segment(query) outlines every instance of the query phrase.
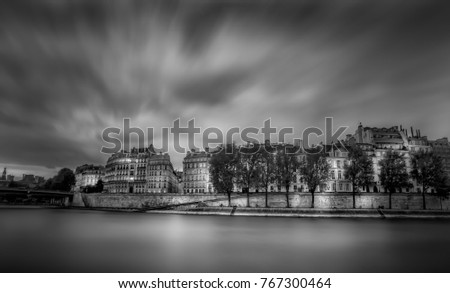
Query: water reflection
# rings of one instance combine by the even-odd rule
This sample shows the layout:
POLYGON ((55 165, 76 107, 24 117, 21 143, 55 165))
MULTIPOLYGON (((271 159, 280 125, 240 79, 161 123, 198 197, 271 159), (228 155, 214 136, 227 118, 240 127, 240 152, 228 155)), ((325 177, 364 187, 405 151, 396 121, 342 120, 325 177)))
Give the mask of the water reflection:
POLYGON ((225 217, 201 216, 159 215, 70 210, 38 210, 0 209, 0 271, 5 272, 447 272, 447 250, 450 245, 450 221, 428 220, 333 219, 225 217))

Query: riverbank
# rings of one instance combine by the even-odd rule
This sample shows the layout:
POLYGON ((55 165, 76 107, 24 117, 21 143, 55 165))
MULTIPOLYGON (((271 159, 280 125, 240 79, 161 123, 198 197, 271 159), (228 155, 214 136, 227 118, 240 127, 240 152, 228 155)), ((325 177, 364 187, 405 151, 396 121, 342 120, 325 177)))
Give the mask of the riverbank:
POLYGON ((169 214, 192 215, 223 216, 254 217, 268 217, 313 218, 368 218, 391 219, 409 218, 426 219, 450 219, 450 211, 432 210, 401 210, 373 209, 317 209, 279 208, 259 208, 215 207, 205 207, 185 210, 155 210, 145 211, 145 213, 154 214, 169 214))
POLYGON ((432 210, 400 210, 378 209, 332 209, 278 208, 253 208, 231 207, 206 207, 186 209, 157 209, 147 210, 128 208, 95 208, 73 207, 38 206, 16 205, 0 205, 0 209, 44 209, 77 210, 129 213, 164 214, 190 215, 205 216, 223 216, 246 217, 271 217, 294 218, 367 218, 390 219, 450 219, 450 211, 432 210))
MULTIPOLYGON (((266 206, 266 196, 262 193, 251 193, 249 200, 245 194, 232 194, 229 202, 228 197, 222 194, 112 194, 100 193, 102 194, 75 194, 71 206, 82 206, 90 208, 113 208, 140 209, 144 210, 153 209, 169 208, 173 209, 178 208, 188 210, 203 207, 217 208, 222 207, 235 206, 240 209, 249 206, 256 209, 260 209, 266 206)), ((423 199, 422 195, 414 193, 402 193, 392 194, 390 205, 389 195, 385 193, 364 193, 355 195, 354 200, 351 193, 319 193, 314 195, 314 208, 322 210, 330 209, 345 210, 352 210, 355 206, 357 210, 366 209, 372 210, 385 209, 391 205, 392 210, 405 210, 410 211, 423 210, 423 199)), ((299 209, 308 210, 312 205, 312 198, 311 194, 305 193, 289 193, 288 199, 285 194, 279 193, 269 193, 267 199, 267 205, 271 208, 283 208, 289 206, 293 209, 299 209), (287 199, 289 200, 289 205, 287 203, 287 199)), ((444 199, 432 194, 427 194, 425 198, 426 206, 426 210, 437 210, 450 211, 450 198, 444 199)))

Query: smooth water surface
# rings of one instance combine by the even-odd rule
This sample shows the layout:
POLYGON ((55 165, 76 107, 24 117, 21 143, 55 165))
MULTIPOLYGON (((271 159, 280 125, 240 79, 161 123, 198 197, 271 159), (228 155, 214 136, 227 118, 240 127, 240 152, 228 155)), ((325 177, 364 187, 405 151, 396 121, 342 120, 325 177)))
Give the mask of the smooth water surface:
POLYGON ((37 209, 0 209, 0 272, 7 272, 450 272, 450 221, 438 220, 343 219, 282 218, 172 215, 79 210, 37 209))

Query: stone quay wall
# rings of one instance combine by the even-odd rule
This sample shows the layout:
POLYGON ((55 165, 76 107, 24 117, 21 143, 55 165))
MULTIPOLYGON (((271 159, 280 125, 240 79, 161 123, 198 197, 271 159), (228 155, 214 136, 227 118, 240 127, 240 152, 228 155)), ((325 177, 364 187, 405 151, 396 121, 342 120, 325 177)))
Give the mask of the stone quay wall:
MULTIPOLYGON (((135 209, 156 208, 171 206, 179 208, 191 208, 199 206, 211 206, 215 207, 224 206, 228 206, 228 200, 227 196, 222 194, 210 195, 195 194, 191 195, 169 194, 102 194, 78 194, 75 197, 80 199, 77 206, 83 206, 89 208, 135 209)), ((352 194, 344 193, 333 194, 325 193, 315 194, 314 203, 314 207, 318 209, 351 209, 353 206, 352 194)), ((382 193, 368 193, 355 196, 355 205, 357 209, 376 209, 382 207, 386 209, 389 207, 389 198, 388 194, 382 193)), ((418 194, 404 193, 396 193, 392 195, 392 209, 401 210, 422 210, 422 195, 418 194)), ((435 195, 430 194, 426 196, 426 210, 450 210, 450 199, 441 198, 435 195)), ((290 206, 294 208, 310 208, 312 200, 311 194, 305 193, 289 194, 290 206)), ((268 201, 269 207, 277 208, 286 207, 286 196, 281 193, 271 193, 268 197, 268 201)), ((250 199, 250 207, 265 207, 265 194, 251 194, 250 199)), ((232 194, 231 205, 239 207, 246 207, 247 203, 247 199, 245 194, 232 194)))

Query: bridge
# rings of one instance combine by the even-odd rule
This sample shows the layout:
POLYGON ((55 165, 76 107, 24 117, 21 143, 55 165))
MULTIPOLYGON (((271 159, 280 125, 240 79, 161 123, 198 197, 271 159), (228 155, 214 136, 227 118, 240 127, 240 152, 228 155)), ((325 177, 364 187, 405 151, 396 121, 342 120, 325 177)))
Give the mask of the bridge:
POLYGON ((51 206, 56 206, 65 207, 70 205, 73 200, 73 193, 56 191, 14 188, 0 188, 0 205, 28 205, 51 206))

